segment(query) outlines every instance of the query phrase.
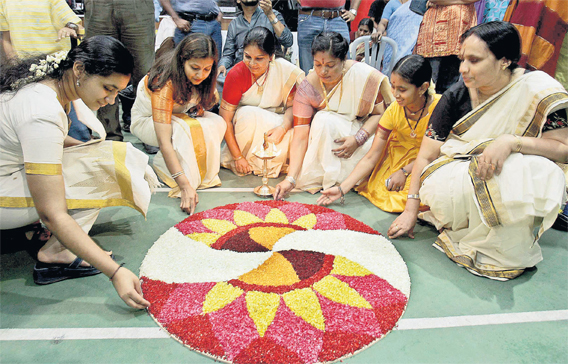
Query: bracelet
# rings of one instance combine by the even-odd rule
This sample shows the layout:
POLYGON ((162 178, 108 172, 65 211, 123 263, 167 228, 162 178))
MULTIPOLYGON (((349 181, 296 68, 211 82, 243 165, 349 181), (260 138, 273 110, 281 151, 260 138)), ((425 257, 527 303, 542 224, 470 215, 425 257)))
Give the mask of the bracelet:
POLYGON ((120 268, 122 268, 125 264, 126 263, 121 263, 111 276, 109 277, 109 281, 113 281, 112 280, 120 268))
POLYGON ((420 198, 419 194, 408 194, 407 198, 409 199, 413 199, 420 200, 420 198))
POLYGON ((175 179, 180 176, 184 174, 185 173, 182 169, 181 171, 179 171, 171 175, 172 179, 175 179))
POLYGON ((407 172, 404 168, 403 166, 401 169, 401 170, 405 176, 406 177, 408 177, 410 174, 410 172, 407 172))
POLYGON ((294 187, 296 187, 296 181, 294 177, 288 175, 288 176, 285 177, 285 180, 289 181, 293 186, 294 187))
POLYGON ((363 128, 360 128, 358 132, 356 133, 355 138, 358 145, 361 146, 367 141, 369 137, 369 133, 363 128))
POLYGON ((516 135, 514 135, 514 136, 516 140, 516 144, 513 152, 518 153, 521 151, 522 147, 522 140, 520 136, 516 135))
POLYGON ((345 196, 344 192, 341 187, 342 186, 338 185, 337 186, 339 190, 341 195, 340 204, 343 205, 344 205, 345 201, 345 196))
POLYGON ((242 155, 238 157, 233 159, 235 162, 240 160, 244 158, 243 157, 242 155))
POLYGON ((77 34, 79 30, 79 26, 76 23, 70 22, 69 22, 64 26, 73 30, 74 30, 77 34))

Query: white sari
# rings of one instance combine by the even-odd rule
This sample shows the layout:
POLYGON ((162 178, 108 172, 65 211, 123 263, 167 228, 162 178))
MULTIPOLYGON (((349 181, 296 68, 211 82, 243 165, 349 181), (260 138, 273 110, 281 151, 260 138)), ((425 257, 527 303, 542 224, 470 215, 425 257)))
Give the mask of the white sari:
MULTIPOLYGON (((304 78, 304 73, 299 68, 282 58, 278 58, 270 63, 269 70, 261 77, 243 94, 235 113, 233 123, 235 137, 242 154, 251 166, 254 174, 258 175, 262 174, 263 160, 259 159, 252 153, 254 149, 258 150, 263 143, 265 133, 272 129, 282 125, 287 103, 293 88, 301 83, 304 78), (261 90, 258 85, 263 85, 261 90)), ((284 136, 282 140, 276 147, 280 152, 279 156, 267 161, 268 178, 276 178, 281 173, 286 173, 288 168, 289 148, 293 133, 292 128, 284 136)), ((227 146, 225 144, 222 150, 221 161, 222 167, 230 169, 237 175, 241 175, 236 170, 235 163, 227 146)), ((230 109, 235 107, 224 102, 222 107, 230 109)), ((225 88, 230 87, 226 83, 225 88)))
POLYGON ((477 158, 491 141, 502 134, 511 134, 530 137, 540 137, 548 115, 553 112, 568 107, 568 94, 559 83, 539 70, 523 75, 516 74, 512 82, 502 90, 470 112, 455 124, 447 140, 441 148, 441 157, 425 168, 422 175, 421 200, 432 209, 424 214, 423 218, 443 230, 435 244, 444 250, 450 259, 478 274, 499 279, 514 278, 523 273, 524 268, 531 267, 543 259, 538 241, 540 235, 554 223, 560 207, 566 196, 565 176, 557 164, 544 157, 513 153, 506 159, 501 173, 486 181, 480 180, 475 173, 478 163, 477 158))
MULTIPOLYGON (((374 102, 377 98, 382 82, 388 83, 387 77, 366 64, 355 63, 347 71, 340 82, 329 92, 327 105, 324 99, 320 107, 324 109, 315 114, 310 124, 309 143, 303 162, 301 171, 296 187, 312 193, 331 187, 345 179, 371 147, 374 136, 370 136, 366 143, 359 147, 349 159, 339 158, 333 154, 332 150, 340 146, 334 141, 340 138, 355 135, 365 122, 375 106, 374 102)), ((381 95, 387 104, 395 100, 388 87, 386 94, 381 95)))
MULTIPOLYGON (((188 104, 174 108, 171 120, 172 130, 172 144, 176 152, 179 161, 193 189, 202 189, 222 185, 218 175, 220 167, 220 147, 227 125, 221 117, 210 112, 205 112, 204 117, 190 118, 186 113, 190 108, 196 105, 195 100, 191 100, 188 104)), ((151 96, 145 87, 147 76, 138 84, 137 96, 131 112, 132 123, 130 131, 144 143, 154 146, 159 146, 154 126, 154 120, 152 114, 151 96)), ((177 184, 171 175, 160 150, 153 159, 153 166, 160 179, 173 189, 168 196, 172 197, 180 197, 181 193, 177 184)))

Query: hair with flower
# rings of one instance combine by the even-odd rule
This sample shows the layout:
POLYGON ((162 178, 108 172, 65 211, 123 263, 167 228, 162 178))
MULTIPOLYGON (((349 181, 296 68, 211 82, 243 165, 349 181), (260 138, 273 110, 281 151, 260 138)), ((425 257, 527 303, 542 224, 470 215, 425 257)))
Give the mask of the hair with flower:
POLYGON ((23 87, 29 84, 49 79, 62 80, 67 71, 72 69, 75 63, 80 63, 87 77, 96 75, 105 77, 115 73, 130 75, 134 66, 132 55, 120 41, 109 36, 95 36, 86 39, 69 52, 59 52, 52 54, 44 54, 28 58, 12 60, 2 66, 2 71, 0 75, 0 93, 12 91, 16 92, 23 87))

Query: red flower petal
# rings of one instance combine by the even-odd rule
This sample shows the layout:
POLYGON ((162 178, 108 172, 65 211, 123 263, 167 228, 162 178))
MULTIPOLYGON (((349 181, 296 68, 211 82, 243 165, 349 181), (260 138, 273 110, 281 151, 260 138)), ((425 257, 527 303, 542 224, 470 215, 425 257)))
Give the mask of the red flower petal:
POLYGON ((195 350, 213 355, 217 357, 224 357, 224 351, 221 345, 214 335, 211 324, 208 319, 207 315, 199 315, 197 316, 191 316, 181 320, 173 322, 165 326, 169 333, 180 339, 184 344, 189 346, 195 350))
POLYGON ((321 213, 316 215, 317 222, 313 229, 316 230, 341 230, 346 229, 345 219, 343 214, 337 212, 331 211, 332 212, 321 213))
POLYGON ((356 277, 333 275, 337 278, 346 283, 355 290, 375 308, 387 305, 402 303, 405 305, 408 299, 405 295, 385 280, 375 275, 369 275, 361 277, 356 277))
POLYGON ((205 283, 188 283, 180 284, 171 294, 159 313, 156 317, 159 322, 166 324, 170 322, 183 319, 189 316, 199 315, 202 313, 203 303, 207 294, 216 283, 214 282, 207 282, 205 283))
POLYGON ((265 337, 263 337, 255 340, 234 359, 234 363, 252 364, 255 363, 287 364, 303 364, 304 362, 299 358, 297 354, 275 343, 271 340, 265 337))
POLYGON ((154 316, 158 315, 161 311, 163 306, 166 302, 169 297, 170 293, 176 289, 178 285, 177 283, 173 283, 169 284, 158 280, 153 280, 146 277, 141 277, 141 285, 143 293, 143 297, 151 303, 151 305, 148 310, 154 316))
POLYGON ((318 358, 320 362, 327 362, 336 360, 346 355, 350 354, 368 345, 376 339, 370 335, 349 333, 338 331, 333 332, 325 331, 323 338, 323 346, 318 358))
POLYGON ((209 319, 213 327, 214 332, 217 338, 223 347, 229 360, 233 360, 236 356, 254 340, 258 338, 259 336, 256 326, 251 318, 249 317, 246 305, 245 295, 243 294, 234 301, 220 310, 209 314, 209 319))
POLYGON ((187 221, 185 220, 174 226, 183 234, 186 235, 193 233, 211 233, 214 231, 212 231, 206 227, 205 227, 201 221, 187 221))
POLYGON ((271 208, 270 206, 266 206, 266 205, 253 202, 243 202, 238 205, 236 209, 237 210, 248 212, 258 217, 263 220, 265 219, 266 215, 270 212, 271 208))

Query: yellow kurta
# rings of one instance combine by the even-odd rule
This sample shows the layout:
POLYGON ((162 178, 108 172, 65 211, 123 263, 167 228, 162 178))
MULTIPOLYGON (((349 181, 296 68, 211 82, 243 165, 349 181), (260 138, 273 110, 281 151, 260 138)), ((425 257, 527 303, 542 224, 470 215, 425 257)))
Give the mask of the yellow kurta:
MULTIPOLYGON (((411 177, 407 178, 404 188, 400 191, 388 191, 384 182, 394 173, 407 165, 416 159, 424 135, 428 125, 430 117, 439 100, 442 95, 434 95, 434 99, 428 109, 428 113, 420 119, 415 131, 417 135, 414 139, 410 135, 412 131, 405 118, 404 109, 396 102, 391 104, 382 117, 379 124, 383 129, 392 130, 384 153, 380 161, 372 172, 371 176, 356 189, 359 193, 368 199, 375 205, 381 209, 388 212, 402 212, 405 208, 411 177)), ((414 127, 416 122, 409 119, 410 124, 414 127)), ((409 168, 404 169, 410 172, 409 168)))

